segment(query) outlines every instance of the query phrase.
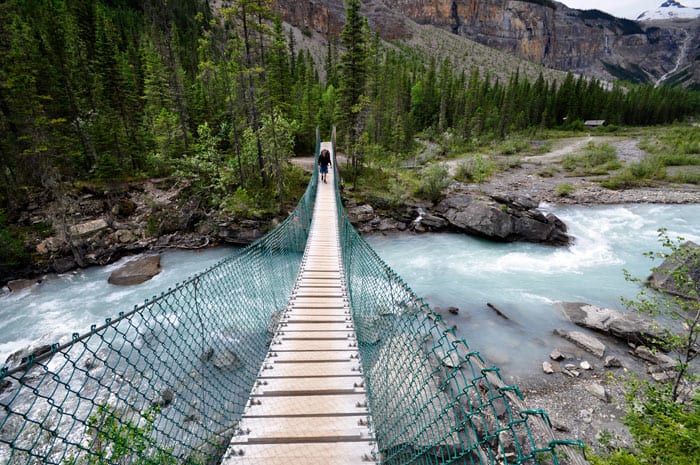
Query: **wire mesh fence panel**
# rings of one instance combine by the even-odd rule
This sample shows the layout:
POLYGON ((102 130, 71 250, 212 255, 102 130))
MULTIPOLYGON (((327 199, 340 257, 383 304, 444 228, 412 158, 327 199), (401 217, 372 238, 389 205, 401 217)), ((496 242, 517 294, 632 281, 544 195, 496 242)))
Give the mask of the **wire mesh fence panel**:
POLYGON ((130 463, 135 464, 216 463, 234 432, 274 333, 276 317, 285 307, 294 284, 308 235, 316 189, 315 173, 305 194, 294 211, 279 227, 248 247, 233 254, 199 275, 192 277, 129 311, 120 314, 84 334, 74 334, 69 344, 55 344, 18 360, 15 366, 1 367, 0 376, 0 464, 69 464, 130 463))
POLYGON ((554 440, 546 412, 526 409, 518 388, 504 384, 497 367, 488 367, 478 353, 470 350, 466 341, 455 337, 453 330, 446 325, 374 251, 354 229, 344 212, 338 195, 338 218, 344 270, 347 281, 348 295, 354 318, 373 427, 377 440, 380 461, 385 464, 538 464, 585 463, 584 459, 572 445, 582 447, 581 442, 554 440))

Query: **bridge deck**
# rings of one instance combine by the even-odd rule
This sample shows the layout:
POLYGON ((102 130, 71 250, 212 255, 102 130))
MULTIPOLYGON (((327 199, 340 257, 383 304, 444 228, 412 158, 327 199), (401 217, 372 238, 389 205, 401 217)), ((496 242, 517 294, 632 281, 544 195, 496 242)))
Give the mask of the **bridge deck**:
MULTIPOLYGON (((315 463, 332 465, 365 464, 373 461, 374 438, 368 426, 369 413, 353 322, 346 294, 338 238, 337 212, 333 179, 330 171, 327 184, 319 183, 311 228, 301 268, 292 297, 280 323, 247 405, 236 435, 232 440, 222 463, 226 465, 241 464, 289 465, 315 463)), ((331 150, 330 144, 324 142, 323 147, 331 150)))

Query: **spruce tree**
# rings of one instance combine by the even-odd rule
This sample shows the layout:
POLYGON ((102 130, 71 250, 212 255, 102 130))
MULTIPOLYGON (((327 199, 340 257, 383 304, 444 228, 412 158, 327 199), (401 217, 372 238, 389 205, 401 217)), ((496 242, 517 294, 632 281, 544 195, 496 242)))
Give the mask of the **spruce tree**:
POLYGON ((339 82, 338 97, 339 101, 336 111, 336 118, 339 130, 343 135, 348 148, 351 152, 351 157, 353 168, 353 177, 356 181, 358 169, 359 148, 357 144, 361 130, 358 124, 361 120, 360 116, 364 109, 363 95, 365 96, 368 67, 367 40, 369 29, 366 19, 360 13, 360 0, 346 0, 346 22, 341 33, 341 43, 345 49, 339 59, 339 71, 338 78, 339 82))

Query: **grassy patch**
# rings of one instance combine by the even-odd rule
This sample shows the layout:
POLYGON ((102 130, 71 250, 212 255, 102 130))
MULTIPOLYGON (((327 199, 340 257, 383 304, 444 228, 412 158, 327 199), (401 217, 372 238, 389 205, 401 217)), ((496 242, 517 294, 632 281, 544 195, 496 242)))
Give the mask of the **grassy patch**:
POLYGON ((605 180, 601 181, 601 186, 611 189, 621 189, 635 187, 649 186, 655 184, 655 181, 665 179, 666 175, 665 168, 653 157, 646 157, 645 159, 628 165, 617 174, 605 180))
POLYGON ((562 159, 562 165, 564 169, 574 175, 580 176, 605 174, 610 171, 618 169, 622 166, 618 159, 616 151, 612 145, 605 143, 601 144, 597 144, 590 142, 581 154, 567 154, 562 159))
POLYGON ((555 176, 559 171, 556 167, 550 165, 545 167, 541 170, 536 173, 541 177, 546 178, 551 178, 555 176))
POLYGON ((668 181, 684 183, 700 184, 700 170, 696 167, 700 166, 700 127, 683 125, 669 128, 663 128, 647 134, 639 144, 639 148, 649 153, 643 160, 629 165, 619 173, 601 183, 604 187, 615 189, 650 185, 657 181, 668 181))
POLYGON ((479 154, 477 154, 461 161, 457 167, 455 178, 460 181, 465 182, 478 183, 483 182, 488 179, 491 174, 495 171, 495 165, 490 159, 479 154))

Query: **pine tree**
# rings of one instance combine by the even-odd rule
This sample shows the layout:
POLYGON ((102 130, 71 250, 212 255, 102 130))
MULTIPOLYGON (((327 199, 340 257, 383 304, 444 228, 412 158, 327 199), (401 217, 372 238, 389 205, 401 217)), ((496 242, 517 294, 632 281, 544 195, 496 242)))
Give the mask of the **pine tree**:
POLYGON ((346 0, 346 22, 341 33, 341 42, 344 48, 344 52, 339 59, 339 71, 338 78, 339 82, 338 97, 339 101, 336 111, 336 118, 338 122, 338 130, 343 134, 348 148, 351 152, 351 160, 353 168, 353 183, 356 183, 359 167, 359 150, 358 143, 360 134, 362 130, 361 126, 362 120, 361 116, 365 111, 366 100, 365 96, 368 67, 367 39, 369 30, 366 18, 360 14, 360 0, 346 0))

